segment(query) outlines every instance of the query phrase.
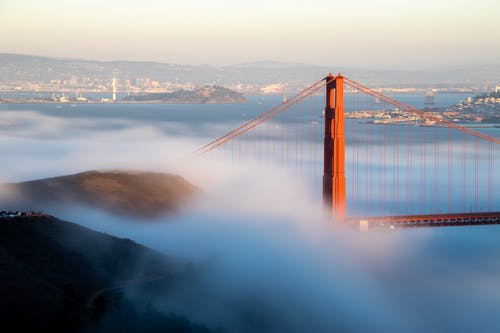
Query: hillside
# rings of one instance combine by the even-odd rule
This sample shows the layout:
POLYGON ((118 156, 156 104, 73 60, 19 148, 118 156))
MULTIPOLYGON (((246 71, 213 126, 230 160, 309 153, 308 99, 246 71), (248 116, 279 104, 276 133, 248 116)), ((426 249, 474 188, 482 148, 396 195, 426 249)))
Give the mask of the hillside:
POLYGON ((3 203, 5 208, 14 207, 24 207, 41 210, 47 205, 82 204, 102 209, 115 214, 149 218, 153 218, 176 211, 192 200, 199 190, 180 176, 168 174, 148 172, 104 171, 90 171, 73 175, 16 183, 4 184, 3 188, 11 195, 10 199, 3 203))
POLYGON ((197 104, 208 104, 231 103, 242 103, 246 101, 244 95, 238 92, 219 86, 205 86, 191 90, 181 90, 170 93, 154 93, 138 94, 127 96, 122 100, 126 101, 153 102, 170 103, 176 103, 180 104, 184 103, 197 104))
POLYGON ((117 286, 127 286, 127 281, 136 281, 136 289, 141 287, 140 281, 145 285, 152 277, 165 283, 173 276, 182 271, 182 266, 163 255, 126 239, 121 239, 87 229, 78 225, 48 216, 39 216, 5 219, 0 219, 0 322, 6 331, 45 332, 79 332, 112 331, 109 327, 120 327, 120 323, 108 322, 102 329, 101 320, 109 317, 109 313, 113 313, 113 318, 128 316, 127 328, 129 332, 141 331, 140 327, 144 326, 167 332, 206 332, 209 331, 182 318, 153 311, 141 314, 121 293, 105 292, 117 286))
POLYGON ((449 86, 456 82, 459 87, 469 84, 476 84, 487 81, 496 82, 500 74, 500 64, 474 64, 462 66, 422 69, 424 68, 395 69, 345 68, 342 64, 332 63, 327 66, 321 65, 267 61, 263 61, 218 67, 207 65, 182 65, 167 63, 140 61, 102 61, 79 59, 66 59, 16 54, 0 53, 0 82, 67 80, 70 76, 87 77, 108 82, 113 75, 120 80, 133 80, 137 78, 146 77, 156 80, 167 80, 184 83, 189 82, 201 85, 215 82, 225 86, 240 84, 270 84, 278 82, 286 82, 292 86, 302 87, 307 83, 314 82, 330 72, 341 72, 349 77, 358 81, 377 86, 391 85, 429 87, 429 84, 436 86, 444 85, 449 86))

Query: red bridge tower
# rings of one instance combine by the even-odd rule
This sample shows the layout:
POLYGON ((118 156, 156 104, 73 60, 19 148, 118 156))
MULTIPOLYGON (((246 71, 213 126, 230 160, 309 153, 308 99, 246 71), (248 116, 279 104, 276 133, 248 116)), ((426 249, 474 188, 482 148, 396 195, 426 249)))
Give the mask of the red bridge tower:
POLYGON ((326 78, 327 83, 326 88, 325 125, 324 150, 323 198, 325 206, 331 209, 334 220, 342 222, 345 218, 346 210, 346 190, 344 166, 345 160, 344 119, 344 108, 343 95, 344 79, 340 74, 335 77, 330 74, 326 78))

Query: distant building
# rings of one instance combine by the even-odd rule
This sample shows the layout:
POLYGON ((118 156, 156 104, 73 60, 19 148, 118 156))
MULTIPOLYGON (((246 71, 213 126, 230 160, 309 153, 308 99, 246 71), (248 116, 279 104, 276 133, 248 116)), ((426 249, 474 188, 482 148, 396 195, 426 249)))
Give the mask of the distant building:
POLYGON ((73 75, 72 77, 71 75, 69 81, 68 79, 68 84, 74 86, 76 86, 78 83, 78 77, 73 75))
POLYGON ((112 80, 112 100, 115 101, 116 101, 116 82, 117 82, 115 77, 113 77, 112 80))
POLYGON ((435 103, 435 92, 434 90, 430 90, 425 93, 425 97, 424 101, 426 105, 434 105, 435 103))
POLYGON ((263 94, 282 94, 284 89, 284 84, 280 83, 272 83, 274 84, 269 84, 264 86, 260 88, 260 93, 263 94))
POLYGON ((151 79, 149 78, 136 78, 135 81, 135 85, 140 88, 149 88, 151 84, 151 79))

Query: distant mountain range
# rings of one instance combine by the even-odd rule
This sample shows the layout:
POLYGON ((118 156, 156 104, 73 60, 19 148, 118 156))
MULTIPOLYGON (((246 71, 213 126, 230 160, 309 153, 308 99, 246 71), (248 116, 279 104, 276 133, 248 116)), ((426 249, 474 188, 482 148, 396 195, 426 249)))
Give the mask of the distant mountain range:
POLYGON ((0 55, 0 82, 25 81, 45 81, 67 79, 71 76, 84 77, 95 79, 109 80, 113 76, 121 80, 132 80, 145 77, 158 81, 190 82, 200 86, 207 84, 216 84, 226 86, 241 84, 269 84, 279 82, 285 82, 291 85, 300 85, 318 80, 330 72, 336 73, 341 72, 351 78, 376 87, 398 86, 461 86, 482 85, 486 83, 492 84, 500 81, 500 64, 480 65, 473 65, 458 67, 450 67, 445 64, 441 67, 432 69, 386 70, 355 68, 348 68, 333 63, 331 67, 292 63, 265 61, 218 67, 207 65, 193 66, 154 62, 122 61, 102 61, 75 59, 68 59, 4 53, 0 55))

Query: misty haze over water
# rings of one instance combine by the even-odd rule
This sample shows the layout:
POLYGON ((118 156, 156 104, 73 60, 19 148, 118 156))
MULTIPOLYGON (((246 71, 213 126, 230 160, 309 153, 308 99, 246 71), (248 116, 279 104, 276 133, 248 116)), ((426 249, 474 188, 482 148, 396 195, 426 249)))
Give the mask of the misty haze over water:
MULTIPOLYGON (((284 173, 279 167, 254 163, 227 163, 218 160, 198 161, 190 159, 189 154, 199 146, 277 104, 279 97, 251 98, 247 104, 221 105, 103 105, 63 105, 60 110, 53 104, 0 105, 0 145, 2 182, 22 181, 98 169, 140 169, 177 173, 201 188, 205 194, 182 212, 150 223, 136 223, 131 219, 118 218, 87 207, 53 207, 48 213, 120 237, 126 237, 175 257, 191 261, 200 268, 201 278, 193 285, 185 284, 154 299, 153 304, 163 311, 178 313, 201 323, 235 332, 332 332, 500 332, 500 247, 498 226, 443 228, 362 234, 334 227, 324 219, 317 193, 295 175, 284 173)), ((419 107, 423 96, 397 96, 404 101, 419 107)), ((445 106, 465 97, 446 95, 451 101, 436 99, 445 106)), ((130 290, 131 297, 141 297, 130 290)))

